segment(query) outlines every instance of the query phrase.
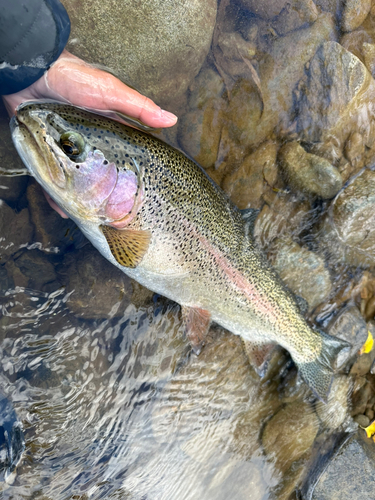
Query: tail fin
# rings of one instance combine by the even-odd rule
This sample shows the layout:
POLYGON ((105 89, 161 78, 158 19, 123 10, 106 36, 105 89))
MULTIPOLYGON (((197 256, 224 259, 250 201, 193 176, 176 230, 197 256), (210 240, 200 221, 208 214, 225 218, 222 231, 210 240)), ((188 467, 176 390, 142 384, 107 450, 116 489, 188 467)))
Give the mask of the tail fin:
POLYGON ((326 404, 332 381, 336 358, 341 350, 351 347, 351 344, 345 341, 332 336, 324 332, 320 332, 322 339, 322 349, 320 354, 313 362, 298 364, 299 371, 302 377, 312 390, 315 395, 326 404))

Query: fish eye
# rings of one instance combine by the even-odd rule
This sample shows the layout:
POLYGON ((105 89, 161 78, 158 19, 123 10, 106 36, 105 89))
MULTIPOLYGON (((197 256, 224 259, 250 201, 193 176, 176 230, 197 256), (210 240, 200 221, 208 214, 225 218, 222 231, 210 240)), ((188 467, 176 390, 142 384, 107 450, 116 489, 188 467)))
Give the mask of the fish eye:
POLYGON ((78 133, 74 131, 70 131, 63 133, 60 137, 60 146, 64 153, 71 158, 75 158, 82 154, 85 148, 85 142, 83 137, 78 133))

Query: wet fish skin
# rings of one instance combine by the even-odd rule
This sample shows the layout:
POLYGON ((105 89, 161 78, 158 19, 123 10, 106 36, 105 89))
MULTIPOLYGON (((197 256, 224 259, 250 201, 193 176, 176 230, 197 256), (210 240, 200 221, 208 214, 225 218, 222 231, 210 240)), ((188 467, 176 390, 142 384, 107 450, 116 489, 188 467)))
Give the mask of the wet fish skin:
POLYGON ((272 343, 279 344, 289 351, 302 376, 319 398, 325 400, 329 391, 335 358, 348 343, 311 328, 303 318, 294 298, 254 244, 250 226, 235 207, 199 166, 178 151, 152 136, 110 120, 64 104, 35 102, 26 103, 19 108, 11 126, 14 143, 26 166, 55 201, 77 224, 88 238, 108 260, 146 287, 181 304, 191 328, 208 329, 211 319, 246 340, 262 345, 272 343), (79 158, 70 158, 62 151, 59 139, 63 133, 72 130, 84 137, 86 149, 79 158), (111 197, 117 202, 122 192, 133 207, 116 218, 110 215, 111 197), (127 180, 121 181, 122 170, 134 172, 137 180, 137 189, 133 200, 127 189, 127 180), (103 157, 106 162, 105 179, 97 185, 93 180, 98 168, 104 168, 103 157), (115 189, 123 181, 123 190, 115 189))

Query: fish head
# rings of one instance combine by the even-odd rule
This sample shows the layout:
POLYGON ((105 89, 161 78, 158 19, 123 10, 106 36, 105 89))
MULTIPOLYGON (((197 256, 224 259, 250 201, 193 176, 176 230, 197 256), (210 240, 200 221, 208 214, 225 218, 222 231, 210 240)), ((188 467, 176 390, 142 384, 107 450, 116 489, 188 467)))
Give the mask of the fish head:
POLYGON ((18 152, 31 174, 66 214, 76 221, 110 225, 118 228, 125 227, 138 211, 143 202, 143 192, 140 179, 147 159, 147 152, 132 136, 132 129, 117 122, 72 106, 60 103, 38 101, 24 103, 17 108, 16 116, 12 118, 11 127, 13 141, 18 152))

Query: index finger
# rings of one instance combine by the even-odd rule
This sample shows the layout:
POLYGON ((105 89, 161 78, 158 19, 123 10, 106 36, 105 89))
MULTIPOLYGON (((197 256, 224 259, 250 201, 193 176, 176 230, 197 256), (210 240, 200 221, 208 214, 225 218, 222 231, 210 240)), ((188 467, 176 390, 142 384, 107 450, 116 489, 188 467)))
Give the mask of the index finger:
POLYGON ((50 69, 47 75, 49 88, 55 94, 75 105, 100 111, 112 111, 119 112, 137 119, 149 126, 157 128, 174 126, 178 118, 173 114, 160 108, 150 99, 129 87, 111 74, 89 65, 65 51, 62 56, 50 69))

